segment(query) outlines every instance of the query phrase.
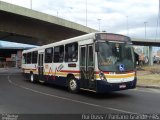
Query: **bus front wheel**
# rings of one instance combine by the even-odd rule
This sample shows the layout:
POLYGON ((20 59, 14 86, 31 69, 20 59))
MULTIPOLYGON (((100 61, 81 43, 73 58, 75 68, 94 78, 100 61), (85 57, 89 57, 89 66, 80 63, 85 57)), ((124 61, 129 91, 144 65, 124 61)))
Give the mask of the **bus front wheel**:
POLYGON ((70 77, 72 78, 69 78, 69 82, 68 87, 70 92, 71 91, 73 93, 77 93, 78 91, 78 86, 77 82, 74 77, 70 77))

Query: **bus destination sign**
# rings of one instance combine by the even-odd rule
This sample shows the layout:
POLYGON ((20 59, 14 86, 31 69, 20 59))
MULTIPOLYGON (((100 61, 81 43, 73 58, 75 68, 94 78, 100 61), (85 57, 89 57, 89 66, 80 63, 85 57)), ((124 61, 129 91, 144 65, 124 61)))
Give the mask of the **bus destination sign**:
POLYGON ((128 42, 128 37, 122 36, 123 35, 111 34, 99 34, 98 37, 100 40, 108 40, 115 41, 128 42))

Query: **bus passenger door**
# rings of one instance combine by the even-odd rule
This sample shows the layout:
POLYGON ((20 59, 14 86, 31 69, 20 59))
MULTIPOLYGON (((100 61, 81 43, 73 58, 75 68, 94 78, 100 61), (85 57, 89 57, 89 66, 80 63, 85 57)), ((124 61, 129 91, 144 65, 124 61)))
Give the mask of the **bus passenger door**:
POLYGON ((95 90, 96 88, 96 83, 94 79, 94 60, 93 49, 93 45, 82 45, 84 46, 80 46, 80 88, 84 89, 95 90))
POLYGON ((43 64, 44 55, 43 54, 39 54, 38 59, 38 73, 39 77, 38 77, 40 81, 44 81, 43 74, 44 70, 42 69, 44 69, 43 64))

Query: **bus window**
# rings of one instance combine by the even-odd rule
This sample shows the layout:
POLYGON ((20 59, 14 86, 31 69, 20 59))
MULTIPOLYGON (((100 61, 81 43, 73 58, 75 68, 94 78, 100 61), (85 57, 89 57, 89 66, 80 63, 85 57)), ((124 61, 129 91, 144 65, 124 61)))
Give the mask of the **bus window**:
POLYGON ((67 44, 65 47, 65 62, 76 62, 78 59, 78 43, 70 43, 72 44, 67 44))
POLYGON ((31 64, 31 52, 29 53, 27 53, 27 64, 31 64))
POLYGON ((35 63, 33 64, 37 63, 37 61, 38 51, 34 51, 33 53, 32 51, 32 63, 35 63))
POLYGON ((88 49, 88 57, 89 55, 88 60, 88 66, 93 66, 93 46, 89 46, 88 49))
POLYGON ((53 53, 53 48, 49 48, 45 49, 45 63, 52 63, 53 53))
POLYGON ((81 47, 81 53, 80 62, 80 66, 85 66, 86 64, 86 47, 81 47))
POLYGON ((62 62, 63 62, 64 54, 64 46, 63 45, 61 46, 54 47, 54 61, 55 63, 62 62))
POLYGON ((25 54, 23 54, 22 64, 26 64, 27 59, 27 55, 25 54))

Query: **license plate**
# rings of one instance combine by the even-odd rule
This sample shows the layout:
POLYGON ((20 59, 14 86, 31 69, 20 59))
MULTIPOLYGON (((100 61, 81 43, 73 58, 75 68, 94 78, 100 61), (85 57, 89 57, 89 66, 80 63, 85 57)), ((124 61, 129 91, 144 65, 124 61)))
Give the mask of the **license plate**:
POLYGON ((124 83, 123 85, 119 85, 119 88, 126 88, 126 85, 124 83))

